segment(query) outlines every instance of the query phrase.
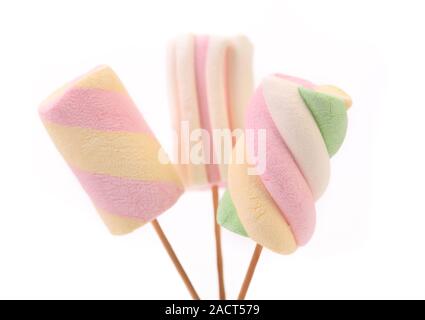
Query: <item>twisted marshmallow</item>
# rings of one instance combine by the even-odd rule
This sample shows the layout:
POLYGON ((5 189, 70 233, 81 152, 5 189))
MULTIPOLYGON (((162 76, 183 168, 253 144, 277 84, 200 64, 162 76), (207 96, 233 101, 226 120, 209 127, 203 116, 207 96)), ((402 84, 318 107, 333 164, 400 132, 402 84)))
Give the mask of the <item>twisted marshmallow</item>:
MULTIPOLYGON (((351 104, 351 100, 343 91, 331 86, 317 86, 307 81, 282 75, 274 75, 266 77, 255 93, 246 112, 246 128, 255 130, 266 129, 266 164, 265 171, 259 175, 248 175, 247 171, 252 158, 251 149, 245 147, 245 141, 242 137, 237 141, 233 155, 234 160, 238 152, 246 152, 247 161, 240 164, 233 161, 229 167, 228 188, 221 201, 219 209, 218 222, 229 230, 251 238, 261 245, 279 253, 286 254, 292 253, 299 246, 305 245, 310 239, 314 231, 316 215, 314 202, 322 195, 328 184, 330 173, 329 157, 337 152, 345 137, 347 125, 347 115, 346 110, 351 104)), ((255 140, 255 150, 259 141, 255 140)))

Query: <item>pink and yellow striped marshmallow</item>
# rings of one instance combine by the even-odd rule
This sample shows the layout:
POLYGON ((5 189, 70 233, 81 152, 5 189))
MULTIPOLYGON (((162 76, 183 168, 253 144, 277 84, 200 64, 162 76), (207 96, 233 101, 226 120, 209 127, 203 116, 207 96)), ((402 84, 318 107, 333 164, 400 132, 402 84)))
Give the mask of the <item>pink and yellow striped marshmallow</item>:
POLYGON ((151 221, 173 205, 183 192, 183 186, 172 164, 163 164, 160 158, 167 159, 154 135, 117 76, 109 66, 100 66, 60 88, 44 101, 39 108, 39 113, 44 125, 57 148, 91 199, 98 212, 112 234, 126 234, 151 221))

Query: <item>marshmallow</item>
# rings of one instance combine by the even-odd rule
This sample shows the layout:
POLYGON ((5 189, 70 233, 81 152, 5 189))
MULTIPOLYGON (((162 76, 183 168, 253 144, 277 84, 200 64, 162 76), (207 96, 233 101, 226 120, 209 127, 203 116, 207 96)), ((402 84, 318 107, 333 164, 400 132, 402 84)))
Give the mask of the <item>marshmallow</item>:
MULTIPOLYGON (((203 36, 185 35, 177 38, 170 43, 168 51, 168 74, 171 102, 171 109, 173 125, 179 139, 175 147, 175 152, 180 162, 179 171, 185 186, 189 188, 201 188, 216 185, 225 185, 227 175, 227 165, 224 160, 214 162, 214 155, 220 156, 226 153, 212 143, 213 129, 228 129, 232 130, 244 127, 244 120, 245 108, 253 91, 252 59, 253 53, 252 46, 248 39, 242 36, 230 38, 225 38, 214 36, 203 36), (182 122, 187 122, 189 135, 194 129, 203 129, 210 135, 209 143, 202 146, 204 157, 202 163, 193 163, 186 157, 194 143, 183 143, 180 138, 184 135, 182 131, 182 122)), ((231 154, 230 146, 227 153, 231 154)))
POLYGON ((173 165, 160 163, 160 156, 166 159, 159 143, 117 76, 108 66, 100 66, 59 89, 43 102, 38 110, 43 123, 56 146, 91 199, 98 212, 112 234, 126 234, 151 221, 174 204, 183 192, 183 186, 173 165))
POLYGON ((351 98, 340 89, 330 86, 317 86, 305 80, 278 74, 265 78, 255 93, 246 111, 246 128, 256 131, 266 129, 266 148, 265 171, 252 175, 248 174, 253 157, 251 149, 257 150, 259 140, 254 140, 254 147, 247 147, 244 137, 239 138, 233 151, 233 160, 229 167, 228 188, 220 202, 217 222, 224 227, 243 236, 248 236, 261 245, 281 254, 293 253, 299 246, 303 246, 311 239, 316 223, 315 202, 324 192, 329 181, 330 169, 329 158, 337 152, 343 142, 347 128, 347 109, 351 104, 351 98), (246 160, 242 162, 235 161, 243 152, 246 160))

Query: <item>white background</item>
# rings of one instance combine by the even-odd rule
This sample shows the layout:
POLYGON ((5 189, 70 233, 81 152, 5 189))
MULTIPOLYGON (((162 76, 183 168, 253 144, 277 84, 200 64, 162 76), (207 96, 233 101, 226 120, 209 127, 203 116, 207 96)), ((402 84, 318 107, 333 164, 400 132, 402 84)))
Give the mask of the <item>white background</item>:
MULTIPOLYGON (((37 114, 37 105, 57 87, 99 64, 109 64, 118 73, 166 150, 172 149, 165 74, 165 47, 168 39, 182 32, 225 34, 245 33, 255 44, 255 69, 257 82, 271 72, 282 72, 303 77, 318 83, 334 83, 352 95, 354 103, 349 112, 349 132, 343 147, 332 160, 332 179, 327 191, 317 204, 318 224, 312 242, 291 256, 282 256, 265 251, 261 259, 247 298, 293 299, 298 298, 425 298, 425 215, 424 94, 425 63, 423 1, 264 1, 51 1, 0 1, 0 101, 1 109, 0 142, 0 298, 95 298, 188 299, 187 293, 151 226, 147 226, 128 236, 114 237, 107 232, 86 196, 45 133, 37 114)), ((209 192, 192 192, 185 195, 159 219, 202 298, 215 299, 217 295, 211 201, 209 192)), ((223 231, 226 280, 229 298, 236 297, 254 246, 251 241, 223 231)))

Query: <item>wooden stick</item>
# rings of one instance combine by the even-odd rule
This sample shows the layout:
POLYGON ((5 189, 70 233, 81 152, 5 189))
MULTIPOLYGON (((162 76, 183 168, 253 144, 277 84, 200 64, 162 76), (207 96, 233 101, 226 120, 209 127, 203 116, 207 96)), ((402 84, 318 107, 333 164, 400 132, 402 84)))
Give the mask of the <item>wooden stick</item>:
POLYGON ((257 265, 261 255, 263 247, 262 246, 257 244, 253 255, 243 284, 239 295, 238 300, 244 300, 245 298, 251 282, 257 265))
POLYGON ((219 292, 219 300, 225 300, 226 298, 224 278, 223 261, 222 249, 221 238, 221 229, 217 222, 218 197, 218 187, 213 185, 212 190, 213 205, 214 211, 214 226, 216 246, 216 256, 218 276, 219 292))
POLYGON ((156 219, 151 222, 156 232, 160 239, 168 254, 175 266, 182 279, 188 290, 193 300, 200 300, 200 298, 193 286, 190 280, 182 266, 175 253, 171 245, 165 235, 157 220, 156 219))

